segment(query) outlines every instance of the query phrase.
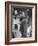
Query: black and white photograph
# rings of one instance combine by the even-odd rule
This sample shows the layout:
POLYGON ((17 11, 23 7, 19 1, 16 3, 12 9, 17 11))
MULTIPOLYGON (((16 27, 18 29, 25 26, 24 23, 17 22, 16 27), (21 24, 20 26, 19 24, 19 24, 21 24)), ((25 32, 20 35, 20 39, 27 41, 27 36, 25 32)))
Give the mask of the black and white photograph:
POLYGON ((12 11, 11 16, 11 30, 12 38, 25 38, 32 37, 32 7, 22 7, 18 6, 17 8, 17 6, 13 8, 13 6, 11 6, 11 13, 12 11))
POLYGON ((5 43, 8 44, 14 44, 27 43, 32 43, 37 42, 37 4, 35 3, 31 3, 17 2, 6 2, 5 5, 5 31, 6 29, 5 34, 5 43))

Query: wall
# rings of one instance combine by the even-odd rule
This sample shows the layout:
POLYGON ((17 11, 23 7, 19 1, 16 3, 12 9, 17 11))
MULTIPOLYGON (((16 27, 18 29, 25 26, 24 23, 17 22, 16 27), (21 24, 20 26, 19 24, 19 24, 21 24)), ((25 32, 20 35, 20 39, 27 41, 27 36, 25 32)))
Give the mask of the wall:
MULTIPOLYGON (((0 46, 5 46, 5 0, 0 0, 0 46)), ((13 45, 13 46, 38 46, 38 43, 30 43, 30 44, 18 44, 18 45, 13 45)), ((37 3, 38 4, 38 0, 23 0, 21 1, 21 0, 13 0, 13 1, 19 1, 19 2, 33 2, 33 3, 37 3)), ((38 26, 38 7, 37 7, 37 26, 38 26)), ((38 27, 37 27, 37 30, 38 30, 38 27)), ((37 35, 38 35, 38 32, 37 32, 37 35)), ((7 0, 6 1, 7 1, 7 0)), ((11 0, 12 1, 12 0, 11 0)), ((38 6, 38 5, 37 6, 38 6)), ((37 39, 38 39, 38 38, 37 39)), ((10 46, 11 46, 11 45, 10 46)))

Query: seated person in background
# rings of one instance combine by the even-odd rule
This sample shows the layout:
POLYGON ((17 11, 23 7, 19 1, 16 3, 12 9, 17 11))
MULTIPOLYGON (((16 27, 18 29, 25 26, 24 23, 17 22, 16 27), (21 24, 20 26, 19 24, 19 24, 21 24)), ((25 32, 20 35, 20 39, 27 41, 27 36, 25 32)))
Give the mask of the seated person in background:
POLYGON ((21 20, 20 31, 22 35, 22 37, 26 37, 27 25, 27 23, 26 18, 21 18, 21 20))
POLYGON ((32 22, 30 17, 30 20, 28 15, 26 18, 21 18, 20 21, 21 19, 20 31, 22 35, 22 37, 30 37, 32 34, 32 24, 31 26, 32 22), (29 20, 29 24, 28 22, 29 20))

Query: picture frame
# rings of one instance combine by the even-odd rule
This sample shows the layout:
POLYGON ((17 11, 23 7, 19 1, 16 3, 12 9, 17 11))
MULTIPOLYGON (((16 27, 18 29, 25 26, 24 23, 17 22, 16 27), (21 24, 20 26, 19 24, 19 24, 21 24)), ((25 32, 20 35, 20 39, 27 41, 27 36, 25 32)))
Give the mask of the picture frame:
POLYGON ((5 2, 5 44, 9 45, 10 44, 36 43, 37 42, 37 4, 36 3, 25 3, 25 2, 12 2, 12 1, 7 1, 5 2), (19 34, 18 29, 20 28, 21 31, 20 30, 21 34, 19 34), (25 29, 23 28, 23 25, 25 26, 25 29), (26 30, 26 32, 22 31, 22 30, 26 30), (22 23, 26 23, 26 25, 22 23), (31 33, 28 33, 28 32, 31 32, 31 33), (28 22, 28 24, 26 22, 28 22), (28 28, 26 29, 26 27, 28 28), (16 34, 14 34, 16 32, 16 34), (26 21, 26 22, 23 21, 26 21), (20 24, 20 27, 19 27, 20 24), (13 18, 15 18, 13 19, 13 18), (18 19, 18 18, 20 18, 18 19), (31 18, 29 19, 29 18, 31 18), (30 29, 32 29, 30 30, 30 29), (15 32, 14 31, 15 30, 15 32), (24 33, 26 33, 24 34, 24 33), (25 18, 25 19, 24 19, 25 18), (13 23, 12 22, 13 22, 13 23), (15 25, 15 26, 14 25, 15 25), (21 25, 22 25, 22 26, 21 25), (28 26, 27 25, 28 25, 28 26), (29 26, 30 25, 30 26, 29 26), (24 32, 24 33, 23 33, 24 32), (30 34, 30 35, 29 35, 30 34))

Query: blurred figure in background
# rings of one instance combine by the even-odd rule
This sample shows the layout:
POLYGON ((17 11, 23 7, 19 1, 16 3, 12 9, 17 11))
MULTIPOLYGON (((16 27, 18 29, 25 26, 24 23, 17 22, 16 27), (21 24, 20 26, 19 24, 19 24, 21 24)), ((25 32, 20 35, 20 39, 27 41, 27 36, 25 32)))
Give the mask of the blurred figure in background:
POLYGON ((32 19, 30 17, 28 26, 27 31, 27 37, 32 37, 32 19))

